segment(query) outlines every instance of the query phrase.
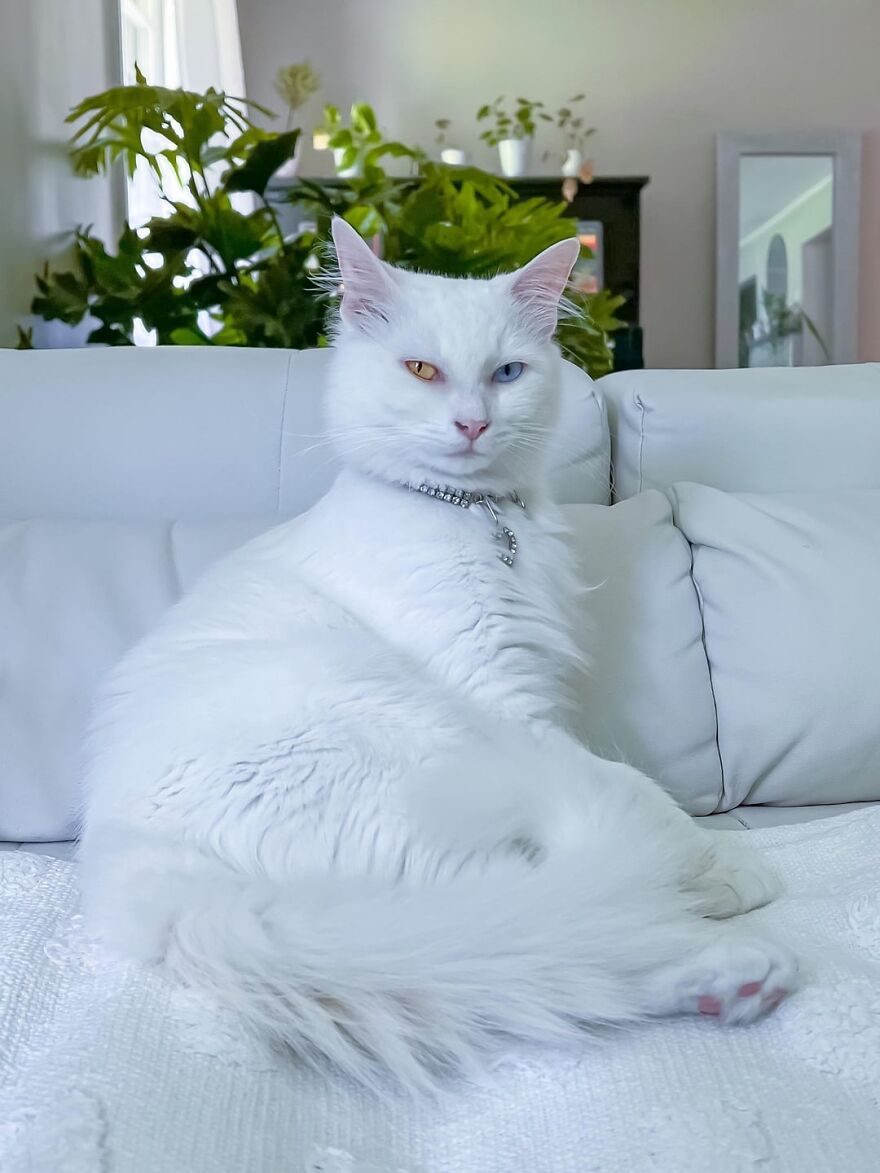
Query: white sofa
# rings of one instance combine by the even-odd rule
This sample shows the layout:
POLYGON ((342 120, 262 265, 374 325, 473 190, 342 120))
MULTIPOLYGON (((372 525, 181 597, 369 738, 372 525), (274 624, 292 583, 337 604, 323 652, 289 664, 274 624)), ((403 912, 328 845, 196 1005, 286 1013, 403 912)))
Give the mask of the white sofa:
MULTIPOLYGON (((593 674, 582 690, 577 731, 602 754, 625 757, 657 777, 693 815, 727 827, 756 827, 826 815, 880 800, 880 631, 875 607, 880 585, 880 366, 802 370, 625 373, 593 383, 568 366, 563 421, 554 453, 557 485, 581 553, 585 585, 583 639, 593 658, 593 674)), ((311 505, 335 475, 332 454, 320 441, 320 399, 328 353, 203 349, 0 352, 0 842, 64 856, 76 828, 79 741, 97 678, 214 558, 263 528, 311 505)))

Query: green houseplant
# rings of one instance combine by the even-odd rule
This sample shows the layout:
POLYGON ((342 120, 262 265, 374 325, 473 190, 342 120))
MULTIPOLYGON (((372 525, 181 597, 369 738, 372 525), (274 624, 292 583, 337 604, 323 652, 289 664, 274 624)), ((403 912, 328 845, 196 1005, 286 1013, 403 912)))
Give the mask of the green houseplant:
MULTIPOLYGON (((252 124, 247 103, 212 90, 202 94, 151 86, 139 75, 135 85, 113 88, 78 105, 68 119, 76 126, 70 150, 75 168, 82 175, 102 174, 120 160, 130 173, 137 164, 150 167, 166 210, 137 231, 127 225, 113 248, 82 227, 75 235, 68 269, 43 268, 31 310, 39 317, 75 325, 88 320, 92 344, 132 345, 139 322, 153 333, 158 344, 244 345, 301 348, 322 344, 332 298, 314 278, 326 250, 332 214, 342 214, 366 237, 381 236, 388 261, 450 275, 487 275, 521 265, 543 247, 574 232, 574 221, 563 216, 563 206, 543 200, 520 200, 504 181, 474 168, 451 168, 432 162, 418 149, 372 137, 361 175, 333 185, 298 179, 288 198, 310 210, 314 228, 294 234, 284 233, 277 209, 266 196, 270 178, 295 151, 299 130, 271 133, 252 124), (385 157, 403 158, 420 173, 400 178, 389 175, 382 164, 385 157), (249 193, 252 206, 239 208, 238 194, 249 193)), ((617 325, 612 311, 621 300, 597 295, 577 298, 578 312, 559 329, 566 354, 596 376, 612 366, 608 335, 617 325)), ((22 331, 20 345, 31 345, 30 333, 22 331)))
POLYGON ((79 104, 67 120, 79 124, 72 140, 71 156, 76 172, 84 176, 104 174, 119 159, 131 175, 138 164, 150 167, 166 210, 137 231, 126 225, 114 250, 108 247, 83 226, 74 235, 71 269, 54 273, 47 266, 38 278, 32 312, 41 317, 74 325, 88 318, 95 322, 87 341, 115 345, 131 344, 138 320, 163 344, 226 343, 300 347, 317 342, 325 309, 313 286, 308 266, 316 242, 307 238, 287 240, 265 193, 270 177, 295 153, 299 130, 276 134, 257 128, 248 117, 248 104, 211 89, 204 94, 152 86, 139 74, 135 85, 116 87, 79 104), (241 212, 232 201, 238 193, 251 193, 255 208, 241 212))
POLYGON ((477 121, 492 120, 479 137, 490 146, 497 146, 502 172, 506 177, 517 177, 528 173, 531 145, 536 129, 537 120, 553 121, 544 108, 543 102, 518 97, 514 106, 510 111, 505 104, 505 98, 501 96, 492 103, 484 104, 477 112, 477 121))
MULTIPOLYGON (((288 131, 292 129, 295 115, 320 88, 320 79, 307 60, 299 63, 280 68, 275 77, 274 88, 287 106, 286 127, 288 131)), ((291 179, 298 173, 301 138, 299 138, 295 154, 280 167, 276 173, 276 177, 282 179, 291 179)))
POLYGON ((348 126, 344 121, 341 112, 336 106, 326 104, 322 123, 314 130, 313 141, 318 149, 332 149, 337 175, 341 178, 362 178, 367 169, 386 156, 392 156, 412 158, 422 154, 399 143, 386 140, 380 130, 375 112, 369 104, 356 101, 350 108, 348 126))
POLYGON ((574 109, 585 100, 585 94, 576 94, 557 110, 553 118, 563 144, 559 156, 562 175, 566 177, 580 177, 586 179, 585 164, 585 153, 587 142, 596 132, 596 128, 587 126, 584 117, 574 109))
POLYGON ((751 329, 740 336, 740 366, 751 365, 753 352, 764 355, 759 365, 791 365, 790 341, 803 335, 805 328, 816 341, 827 363, 831 361, 827 346, 815 323, 798 303, 789 304, 783 296, 764 289, 762 293, 763 317, 751 329))
MULTIPOLYGON (((398 266, 456 277, 468 276, 483 277, 522 266, 544 247, 573 235, 575 222, 565 215, 565 206, 542 199, 519 200, 512 188, 501 179, 474 168, 450 168, 422 158, 418 179, 391 180, 381 172, 362 181, 332 188, 304 180, 289 193, 290 201, 308 207, 317 221, 319 235, 328 234, 332 215, 342 215, 365 236, 381 235, 384 259, 398 266)), ((622 324, 614 315, 625 299, 605 292, 589 295, 574 293, 570 299, 570 313, 560 325, 557 337, 566 356, 596 377, 612 370, 613 356, 608 336, 622 324)))
POLYGON ((447 118, 439 118, 434 121, 435 135, 434 142, 440 150, 440 160, 450 166, 463 166, 467 161, 465 150, 452 146, 449 140, 449 132, 453 122, 447 118))
POLYGON ((291 130, 294 113, 308 102, 310 97, 320 89, 320 79, 307 60, 303 62, 280 68, 275 77, 274 88, 287 106, 287 115, 286 128, 291 130))

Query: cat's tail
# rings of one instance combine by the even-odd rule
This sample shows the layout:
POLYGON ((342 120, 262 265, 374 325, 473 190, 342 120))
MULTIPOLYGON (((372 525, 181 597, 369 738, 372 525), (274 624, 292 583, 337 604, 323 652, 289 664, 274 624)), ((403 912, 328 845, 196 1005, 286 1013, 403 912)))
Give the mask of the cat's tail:
POLYGON ((651 891, 651 862, 641 850, 631 859, 564 861, 563 866, 502 863, 434 887, 410 888, 329 879, 282 888, 225 873, 195 887, 188 882, 186 910, 174 918, 166 944, 167 964, 188 983, 205 989, 260 1032, 310 1060, 331 1064, 369 1085, 388 1072, 412 1091, 432 1087, 444 1072, 478 1070, 501 1037, 554 1046, 583 1038, 585 1026, 631 1022, 652 1013, 645 994, 650 973, 680 949, 681 912, 668 892, 651 891))

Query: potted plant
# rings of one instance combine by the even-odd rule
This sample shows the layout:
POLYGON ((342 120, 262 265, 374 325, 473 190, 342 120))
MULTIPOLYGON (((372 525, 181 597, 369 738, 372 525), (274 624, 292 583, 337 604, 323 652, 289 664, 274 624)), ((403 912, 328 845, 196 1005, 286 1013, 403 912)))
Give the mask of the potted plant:
MULTIPOLYGON (((250 120, 250 104, 211 89, 203 94, 148 85, 139 71, 134 86, 114 87, 79 104, 68 119, 78 126, 70 145, 75 171, 84 176, 106 175, 120 162, 130 173, 140 162, 149 168, 166 210, 137 231, 126 225, 118 239, 104 243, 83 225, 76 231, 68 268, 41 270, 31 311, 41 319, 75 326, 88 319, 92 344, 133 345, 144 326, 159 345, 215 345, 300 348, 324 345, 336 283, 314 281, 329 238, 332 214, 343 215, 367 240, 380 238, 386 259, 407 268, 455 276, 489 276, 521 266, 543 248, 574 233, 575 225, 562 203, 538 198, 522 201, 504 180, 472 167, 455 168, 428 160, 422 151, 399 142, 381 141, 365 152, 363 177, 330 184, 298 177, 283 199, 306 213, 294 230, 285 232, 267 185, 281 164, 293 154, 300 131, 269 132, 250 120), (410 163, 412 175, 391 175, 382 164, 385 158, 410 163), (164 185, 171 172, 187 187, 187 197, 164 185), (160 134, 166 143, 161 160, 155 154, 154 135, 160 134), (235 195, 250 192, 253 206, 238 207, 235 195)), ((618 325, 613 312, 623 299, 575 291, 571 299, 573 315, 561 324, 557 335, 566 356, 597 377, 612 369, 611 333, 618 325)), ((19 346, 33 346, 32 331, 20 329, 19 346)))
MULTIPOLYGON (((274 88, 287 105, 286 130, 291 131, 295 111, 305 105, 310 97, 320 89, 320 79, 307 60, 303 62, 280 68, 275 79, 274 88)), ((298 140, 296 154, 281 167, 276 174, 278 178, 287 179, 295 177, 298 173, 300 153, 298 140)))
POLYGON ((381 144, 383 140, 378 128, 375 112, 368 103, 354 102, 350 109, 349 125, 345 127, 340 109, 331 105, 325 105, 323 122, 316 130, 313 139, 316 149, 330 148, 333 152, 337 176, 344 178, 357 178, 363 175, 366 158, 370 151, 381 144))
POLYGON ((783 296, 765 289, 762 293, 763 319, 759 319, 743 339, 746 363, 750 367, 785 366, 801 365, 801 348, 805 328, 813 336, 822 352, 826 363, 831 361, 827 346, 815 323, 798 303, 789 304, 783 296))
POLYGON ((451 120, 446 118, 435 119, 435 143, 440 149, 440 158, 442 162, 450 166, 464 166, 467 162, 467 157, 465 151, 448 145, 448 132, 451 125, 451 120))
POLYGON ((593 176, 589 160, 585 158, 586 141, 595 133, 595 127, 587 127, 583 116, 575 112, 574 107, 585 99, 585 94, 577 94, 557 110, 553 119, 561 135, 563 143, 561 158, 561 174, 565 177, 579 178, 584 182, 589 182, 593 176))
POLYGON ((480 136, 481 140, 492 146, 498 146, 502 173, 507 177, 518 177, 526 174, 529 168, 531 145, 535 132, 537 119, 552 121, 551 116, 545 112, 543 102, 518 98, 512 113, 508 113, 503 95, 490 104, 486 104, 477 111, 477 120, 493 119, 492 123, 480 136))

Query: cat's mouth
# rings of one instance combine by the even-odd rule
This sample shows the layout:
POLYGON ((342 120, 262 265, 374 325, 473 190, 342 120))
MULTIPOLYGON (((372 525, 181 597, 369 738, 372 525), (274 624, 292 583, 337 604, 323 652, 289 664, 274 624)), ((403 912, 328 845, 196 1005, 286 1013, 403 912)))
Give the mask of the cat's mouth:
POLYGON ((481 437, 477 437, 473 439, 469 439, 462 445, 453 449, 449 454, 453 456, 461 456, 466 458, 483 457, 488 455, 487 449, 485 444, 481 445, 481 437))
POLYGON ((488 455, 486 451, 471 444, 455 449, 448 454, 452 458, 458 458, 469 463, 478 459, 486 459, 488 455))

